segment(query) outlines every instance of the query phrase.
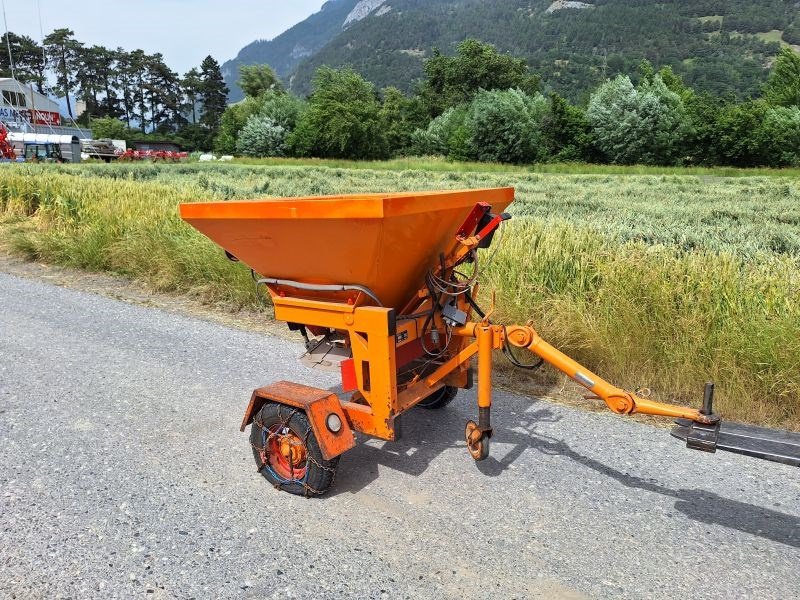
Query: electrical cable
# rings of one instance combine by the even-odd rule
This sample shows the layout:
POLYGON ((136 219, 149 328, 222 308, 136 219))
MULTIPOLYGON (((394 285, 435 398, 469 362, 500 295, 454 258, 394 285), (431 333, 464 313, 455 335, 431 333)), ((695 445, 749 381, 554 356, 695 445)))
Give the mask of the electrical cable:
MULTIPOLYGON (((507 338, 503 345, 502 352, 512 365, 520 369, 532 371, 537 369, 542 366, 545 362, 543 358, 540 358, 536 361, 530 364, 524 364, 514 355, 510 345, 508 344, 507 338)), ((505 332, 505 326, 504 329, 504 334, 505 332)))
MULTIPOLYGON (((518 368, 531 371, 537 369, 543 365, 545 361, 541 358, 533 363, 529 364, 522 363, 514 354, 507 340, 506 329, 504 325, 504 342, 502 352, 512 365, 518 368)), ((486 315, 471 295, 472 294, 466 293, 465 298, 472 307, 481 318, 485 318, 486 315)))

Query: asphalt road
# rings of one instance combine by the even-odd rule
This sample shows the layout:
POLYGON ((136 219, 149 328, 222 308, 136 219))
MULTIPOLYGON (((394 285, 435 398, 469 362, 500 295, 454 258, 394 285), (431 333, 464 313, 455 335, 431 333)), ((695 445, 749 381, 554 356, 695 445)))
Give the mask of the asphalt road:
POLYGON ((325 386, 336 382, 297 364, 300 344, 0 273, 0 596, 6 598, 268 598, 272 597, 507 598, 800 598, 800 469, 724 454, 710 455, 688 451, 665 431, 609 414, 594 414, 506 393, 497 394, 492 458, 475 465, 462 442, 464 422, 474 414, 474 392, 467 392, 442 412, 412 411, 404 423, 405 439, 391 444, 364 439, 342 459, 333 492, 321 499, 304 499, 275 491, 256 473, 246 435, 237 429, 252 388, 279 378, 325 386))

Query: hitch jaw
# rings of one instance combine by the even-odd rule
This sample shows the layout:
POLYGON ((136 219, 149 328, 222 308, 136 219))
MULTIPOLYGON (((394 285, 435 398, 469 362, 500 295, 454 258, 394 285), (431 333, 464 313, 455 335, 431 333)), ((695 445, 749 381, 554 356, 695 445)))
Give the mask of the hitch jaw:
POLYGON ((712 422, 708 423, 702 423, 685 419, 679 419, 675 421, 679 426, 686 429, 685 434, 682 438, 686 440, 687 448, 694 449, 706 452, 712 453, 716 452, 721 422, 718 416, 713 413, 713 400, 715 387, 713 382, 705 383, 703 403, 699 414, 712 418, 712 422))
MULTIPOLYGON (((688 448, 712 453, 721 450, 794 466, 800 466, 800 434, 796 433, 734 423, 722 424, 718 417, 714 423, 706 424, 682 418, 675 421, 676 425, 671 432, 674 437, 684 440, 688 448)), ((710 411, 713 400, 713 384, 706 384, 702 415, 708 409, 711 416, 716 416, 710 411)))
POLYGON ((703 451, 704 452, 715 453, 717 449, 720 429, 720 422, 713 424, 704 424, 691 421, 687 419, 676 419, 676 424, 671 433, 673 436, 686 441, 687 448, 703 451))
POLYGON ((672 431, 673 436, 686 441, 687 448, 712 453, 716 453, 718 442, 721 422, 719 416, 713 413, 714 382, 706 382, 704 389, 703 403, 699 413, 710 418, 708 424, 681 418, 674 421, 678 425, 672 431))

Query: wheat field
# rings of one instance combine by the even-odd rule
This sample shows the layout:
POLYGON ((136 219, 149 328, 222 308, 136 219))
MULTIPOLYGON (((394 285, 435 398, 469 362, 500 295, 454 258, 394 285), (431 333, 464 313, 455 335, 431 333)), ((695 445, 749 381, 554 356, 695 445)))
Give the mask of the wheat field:
POLYGON ((156 290, 189 294, 232 310, 259 306, 249 270, 226 260, 219 249, 177 218, 178 202, 222 199, 413 190, 515 186, 517 198, 510 211, 515 217, 495 239, 496 249, 482 271, 482 290, 497 290, 500 316, 510 321, 532 320, 544 338, 617 384, 633 388, 647 385, 663 399, 697 404, 704 380, 717 381, 719 411, 731 419, 800 429, 800 186, 795 178, 767 176, 565 174, 332 168, 327 166, 158 164, 90 165, 9 165, 0 170, 0 231, 13 251, 33 259, 99 271, 108 271, 147 282, 156 290))

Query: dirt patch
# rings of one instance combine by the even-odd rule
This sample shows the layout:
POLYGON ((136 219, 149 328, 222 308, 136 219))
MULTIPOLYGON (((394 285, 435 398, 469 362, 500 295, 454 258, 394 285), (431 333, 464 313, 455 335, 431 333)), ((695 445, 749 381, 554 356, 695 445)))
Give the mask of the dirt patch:
POLYGON ((17 256, 10 254, 6 246, 0 240, 0 272, 24 278, 40 280, 55 285, 101 295, 126 302, 193 317, 235 328, 280 336, 284 338, 293 337, 284 324, 272 320, 271 310, 266 309, 262 311, 233 311, 228 307, 207 304, 195 299, 181 295, 155 292, 142 283, 106 273, 95 273, 72 268, 28 261, 17 256))

